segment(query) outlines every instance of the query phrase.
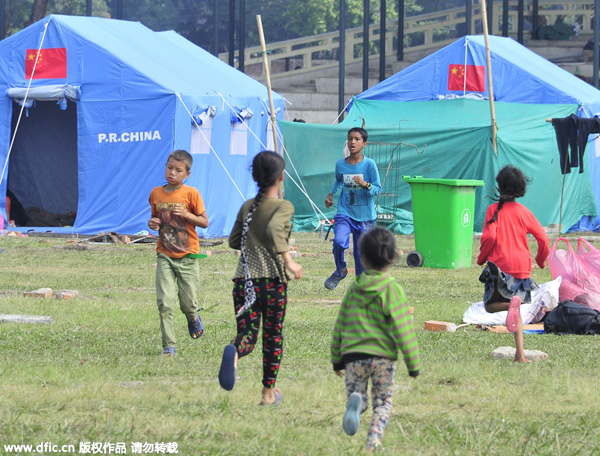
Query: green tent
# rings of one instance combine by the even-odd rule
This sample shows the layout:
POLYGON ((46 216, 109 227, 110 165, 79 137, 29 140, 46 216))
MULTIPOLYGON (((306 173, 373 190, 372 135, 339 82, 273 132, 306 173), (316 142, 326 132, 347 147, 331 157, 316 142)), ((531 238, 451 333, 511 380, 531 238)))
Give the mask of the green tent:
POLYGON ((363 120, 370 137, 364 154, 376 160, 384 183, 378 207, 378 214, 393 214, 393 218, 384 215, 381 220, 398 234, 413 233, 410 185, 402 180, 401 175, 454 179, 476 179, 485 181, 485 186, 476 188, 474 231, 481 232, 486 207, 493 202, 496 174, 504 165, 511 164, 520 168, 531 180, 526 196, 518 200, 529 208, 544 226, 561 222, 564 227, 570 227, 586 215, 597 215, 588 168, 581 174, 575 170, 563 176, 560 171, 559 157, 554 129, 546 119, 566 117, 577 112, 578 104, 543 104, 495 103, 497 131, 497 156, 493 150, 489 100, 461 99, 403 102, 355 99, 346 120, 336 125, 319 125, 281 121, 279 125, 282 133, 287 170, 291 177, 286 180, 285 196, 296 208, 295 230, 314 230, 324 218, 333 219, 335 206, 326 210, 323 202, 333 183, 335 161, 342 157, 347 132, 351 127, 362 126, 363 120))

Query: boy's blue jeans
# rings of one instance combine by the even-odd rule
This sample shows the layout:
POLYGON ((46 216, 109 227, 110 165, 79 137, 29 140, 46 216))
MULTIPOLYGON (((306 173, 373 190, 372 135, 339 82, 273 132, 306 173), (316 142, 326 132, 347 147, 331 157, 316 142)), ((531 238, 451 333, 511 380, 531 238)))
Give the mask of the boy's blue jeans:
POLYGON ((342 270, 347 267, 344 257, 345 250, 349 248, 350 242, 350 234, 353 238, 353 252, 356 276, 360 275, 363 271, 362 263, 360 258, 359 247, 360 236, 372 226, 374 221, 359 222, 347 216, 339 214, 335 216, 333 247, 333 252, 336 268, 335 272, 338 276, 343 277, 342 270))
POLYGON ((169 257, 163 253, 158 253, 157 258, 156 281, 157 302, 160 318, 160 323, 163 349, 176 346, 176 342, 173 319, 173 309, 178 299, 180 309, 186 316, 188 320, 195 320, 198 310, 197 299, 199 284, 199 259, 185 257, 177 259, 169 257))

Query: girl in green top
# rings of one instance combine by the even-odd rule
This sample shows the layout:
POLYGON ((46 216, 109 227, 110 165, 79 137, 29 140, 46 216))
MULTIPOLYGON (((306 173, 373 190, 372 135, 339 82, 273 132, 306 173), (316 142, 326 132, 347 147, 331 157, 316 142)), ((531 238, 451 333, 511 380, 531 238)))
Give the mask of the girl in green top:
POLYGON ((343 425, 346 434, 353 435, 358 431, 360 414, 368 408, 367 388, 370 378, 373 414, 366 445, 368 451, 376 450, 380 445, 392 407, 395 366, 399 351, 402 352, 410 377, 416 378, 419 374, 420 364, 419 349, 406 299, 402 288, 388 272, 389 266, 398 259, 394 234, 383 228, 376 227, 369 230, 361 237, 359 245, 360 254, 365 270, 349 288, 342 302, 334 329, 331 345, 331 358, 335 373, 342 378, 345 369, 345 381, 348 400, 343 425))
POLYGON ((281 390, 275 386, 282 356, 283 340, 282 330, 286 311, 288 271, 296 278, 302 278, 302 267, 291 258, 288 244, 294 207, 290 202, 279 197, 279 191, 284 178, 284 159, 275 152, 265 151, 256 155, 252 164, 252 175, 258 186, 257 196, 242 205, 229 238, 229 246, 242 251, 234 279, 233 297, 237 328, 237 335, 224 349, 219 375, 219 381, 222 388, 230 391, 234 386, 238 359, 251 353, 257 342, 261 316, 263 321, 263 387, 261 405, 280 403, 282 399, 281 390))

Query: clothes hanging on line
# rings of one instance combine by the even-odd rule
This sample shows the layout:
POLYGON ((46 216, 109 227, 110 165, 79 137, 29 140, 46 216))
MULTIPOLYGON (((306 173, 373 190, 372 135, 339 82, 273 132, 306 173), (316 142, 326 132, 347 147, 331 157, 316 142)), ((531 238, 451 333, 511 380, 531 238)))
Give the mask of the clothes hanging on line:
POLYGON ((572 113, 570 116, 563 118, 555 118, 551 119, 556 135, 560 158, 559 163, 562 174, 571 173, 571 167, 579 167, 579 172, 583 174, 584 168, 584 161, 583 159, 589 135, 593 133, 600 133, 600 118, 596 117, 590 118, 581 118, 572 113))

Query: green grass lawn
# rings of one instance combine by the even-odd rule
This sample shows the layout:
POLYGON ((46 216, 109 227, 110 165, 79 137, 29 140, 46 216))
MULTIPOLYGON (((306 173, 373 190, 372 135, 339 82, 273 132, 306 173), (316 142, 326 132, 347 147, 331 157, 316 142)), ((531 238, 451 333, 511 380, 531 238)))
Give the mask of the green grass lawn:
MULTIPOLYGON (((181 455, 317 455, 362 454, 371 413, 365 412, 358 434, 349 438, 341 428, 345 400, 343 380, 334 375, 329 360, 329 343, 340 300, 352 279, 345 279, 335 291, 324 290, 323 281, 334 270, 330 242, 319 238, 318 233, 293 233, 306 277, 289 285, 289 303, 286 320, 284 356, 278 382, 284 393, 283 403, 275 407, 259 407, 261 384, 261 356, 259 350, 240 361, 235 389, 230 393, 219 388, 217 376, 223 346, 234 336, 235 328, 230 283, 238 257, 225 243, 211 248, 212 255, 201 262, 201 303, 206 332, 198 342, 188 337, 185 316, 177 312, 178 358, 162 357, 154 285, 155 245, 73 244, 62 238, 0 237, 0 314, 50 315, 56 322, 48 325, 0 323, 0 454, 19 454, 5 450, 4 444, 40 444, 73 445, 76 450, 67 454, 93 454, 79 443, 105 446, 94 454, 119 454, 109 446, 123 443, 129 455, 136 444, 164 444, 140 449, 138 454, 164 452, 175 444, 181 455), (43 287, 78 290, 78 298, 67 300, 31 298, 22 293, 43 287)), ((489 358, 493 348, 515 345, 512 335, 484 332, 470 326, 453 333, 423 332, 424 320, 441 320, 460 323, 469 304, 482 300, 483 286, 477 281, 481 267, 451 270, 406 267, 405 256, 391 270, 403 286, 412 307, 422 356, 421 376, 412 381, 403 363, 398 363, 394 407, 384 438, 385 455, 600 455, 600 338, 592 336, 525 335, 525 348, 546 351, 550 359, 523 366, 489 358)), ((415 249, 413 236, 398 236, 399 247, 406 253, 415 249)), ((532 277, 540 284, 551 279, 549 269, 533 269, 532 277)), ((473 259, 478 252, 478 239, 474 240, 473 259)), ((591 242, 600 248, 600 236, 591 242)))

